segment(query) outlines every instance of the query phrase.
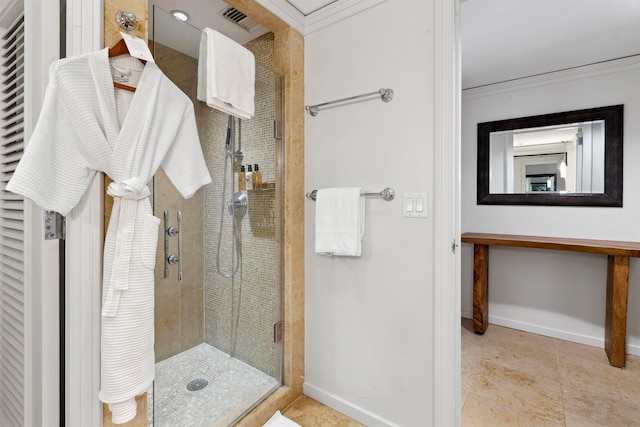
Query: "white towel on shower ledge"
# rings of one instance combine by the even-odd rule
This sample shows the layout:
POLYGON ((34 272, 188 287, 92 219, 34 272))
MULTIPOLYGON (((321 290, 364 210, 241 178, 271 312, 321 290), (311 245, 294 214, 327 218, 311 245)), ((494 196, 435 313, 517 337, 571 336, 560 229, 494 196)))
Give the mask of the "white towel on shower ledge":
POLYGON ((254 116, 255 106, 255 58, 252 52, 236 42, 211 28, 205 28, 202 32, 199 50, 197 98, 211 107, 243 119, 249 119, 254 116))
POLYGON ((262 427, 301 427, 300 425, 293 421, 281 415, 279 409, 262 427))
POLYGON ((365 206, 364 199, 361 195, 361 188, 331 188, 318 190, 316 197, 316 226, 315 249, 316 253, 327 255, 354 256, 361 256, 362 248, 362 240, 365 229, 365 206))

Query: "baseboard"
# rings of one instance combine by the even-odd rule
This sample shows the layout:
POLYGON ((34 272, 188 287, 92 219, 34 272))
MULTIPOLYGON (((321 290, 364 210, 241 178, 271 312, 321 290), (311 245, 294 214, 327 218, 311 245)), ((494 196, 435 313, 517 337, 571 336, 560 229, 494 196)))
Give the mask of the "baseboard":
POLYGON ((353 404, 305 381, 303 388, 304 394, 333 409, 369 427, 397 427, 399 426, 363 408, 353 404))
MULTIPOLYGON (((489 323, 510 328, 545 336, 591 346, 600 348, 604 348, 604 338, 584 335, 569 331, 555 329, 530 323, 502 317, 489 315, 489 323)), ((626 348, 627 354, 640 356, 640 345, 627 343, 626 348)), ((469 310, 462 310, 462 317, 472 319, 474 314, 469 310)))

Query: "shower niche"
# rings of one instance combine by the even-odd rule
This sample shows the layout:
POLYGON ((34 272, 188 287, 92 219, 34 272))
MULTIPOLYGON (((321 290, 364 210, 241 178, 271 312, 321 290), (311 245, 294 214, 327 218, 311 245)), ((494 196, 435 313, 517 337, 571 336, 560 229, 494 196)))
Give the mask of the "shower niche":
MULTIPOLYGON (((249 120, 236 119, 231 123, 229 116, 197 100, 197 54, 201 30, 176 20, 165 10, 153 7, 152 47, 156 63, 170 79, 192 99, 204 154, 213 182, 198 191, 192 198, 184 200, 161 170, 153 179, 153 200, 155 216, 162 217, 165 210, 174 219, 179 210, 182 214, 182 282, 178 280, 178 266, 170 265, 168 278, 164 278, 164 247, 158 247, 156 264, 155 319, 156 380, 148 401, 149 413, 148 426, 202 425, 224 427, 234 424, 282 384, 282 342, 273 338, 282 318, 282 141, 275 132, 282 115, 282 77, 273 71, 273 33, 267 33, 244 44, 256 56, 256 76, 255 117, 249 120), (259 164, 264 185, 254 190, 240 190, 238 184, 240 165, 259 164), (234 214, 233 197, 244 205, 245 215, 234 214), (234 154, 228 155, 226 148, 229 127, 234 154)), ((178 237, 170 237, 168 241, 168 253, 178 253, 178 237)))

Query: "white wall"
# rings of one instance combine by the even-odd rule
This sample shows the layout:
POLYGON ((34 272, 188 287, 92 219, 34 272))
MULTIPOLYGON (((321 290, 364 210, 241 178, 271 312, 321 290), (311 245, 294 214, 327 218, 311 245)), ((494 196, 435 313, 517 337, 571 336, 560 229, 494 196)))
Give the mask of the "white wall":
MULTIPOLYGON (((635 58, 558 74, 557 78, 544 81, 539 78, 476 90, 463 91, 462 114, 462 231, 536 235, 630 241, 640 241, 640 200, 638 188, 640 181, 640 120, 640 59, 635 58), (624 208, 518 206, 502 206, 476 205, 476 124, 481 122, 610 105, 624 104, 624 208)), ((491 247, 489 273, 489 322, 597 346, 603 347, 607 261, 605 256, 570 252, 491 247)), ((627 351, 640 355, 640 281, 640 260, 632 258, 630 267, 629 306, 627 329, 627 351)), ((465 243, 462 254, 462 316, 472 317, 473 246, 465 243)))
POLYGON ((393 101, 386 104, 377 99, 322 110, 317 117, 305 116, 305 184, 307 191, 320 188, 357 186, 369 191, 379 191, 385 187, 394 187, 397 198, 390 203, 374 197, 366 200, 366 230, 361 258, 324 257, 314 253, 314 203, 307 200, 305 218, 306 343, 305 394, 333 407, 369 426, 426 426, 432 424, 433 378, 433 209, 430 205, 427 219, 402 218, 402 192, 426 191, 433 198, 434 59, 433 53, 434 4, 430 1, 389 0, 349 18, 305 36, 305 92, 308 105, 391 87, 396 92, 393 101))

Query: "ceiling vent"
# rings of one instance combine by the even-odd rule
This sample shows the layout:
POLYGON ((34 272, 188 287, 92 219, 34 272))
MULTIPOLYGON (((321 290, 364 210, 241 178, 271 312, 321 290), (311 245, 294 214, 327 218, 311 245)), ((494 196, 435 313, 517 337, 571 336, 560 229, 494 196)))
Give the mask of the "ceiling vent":
POLYGON ((233 7, 228 7, 223 9, 220 13, 225 19, 237 25, 245 30, 252 33, 254 29, 260 28, 260 26, 257 22, 252 19, 248 17, 243 13, 233 7))

